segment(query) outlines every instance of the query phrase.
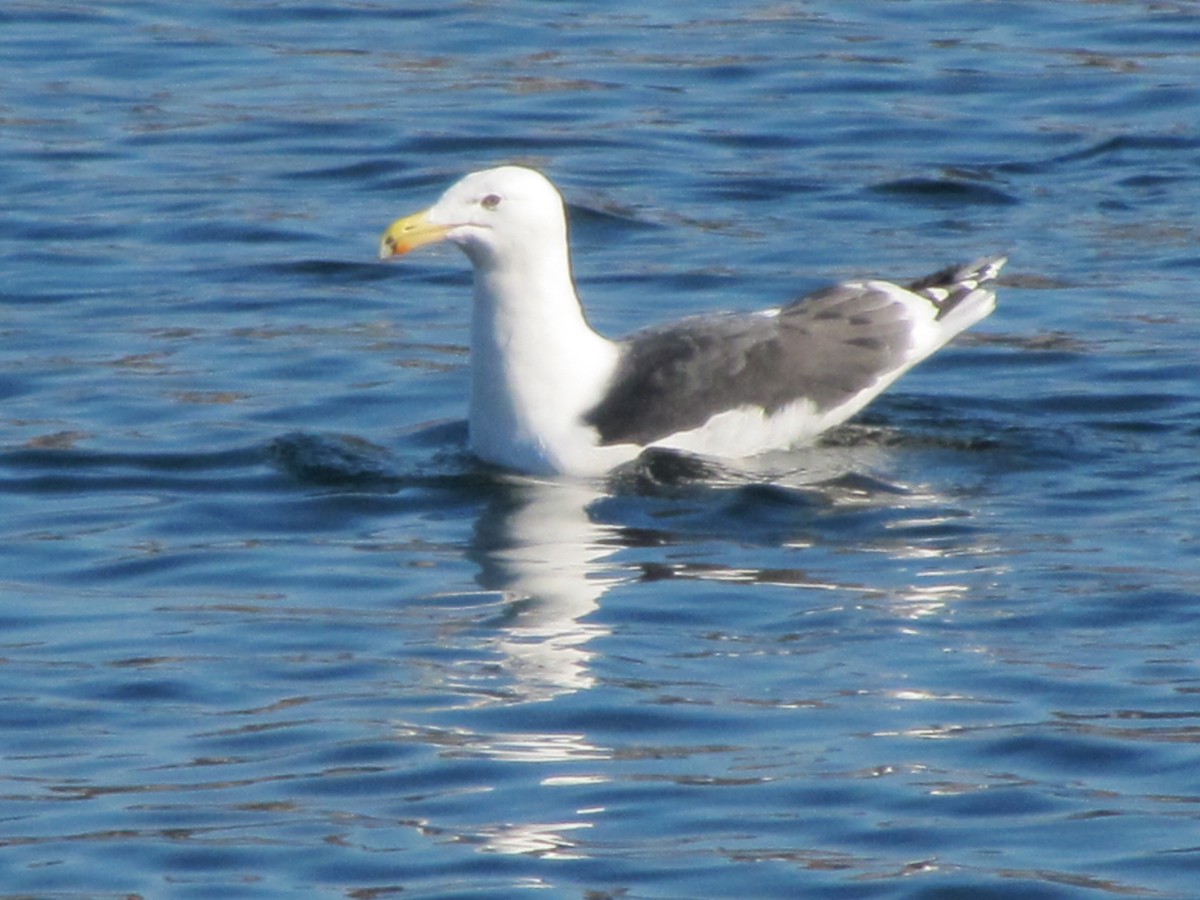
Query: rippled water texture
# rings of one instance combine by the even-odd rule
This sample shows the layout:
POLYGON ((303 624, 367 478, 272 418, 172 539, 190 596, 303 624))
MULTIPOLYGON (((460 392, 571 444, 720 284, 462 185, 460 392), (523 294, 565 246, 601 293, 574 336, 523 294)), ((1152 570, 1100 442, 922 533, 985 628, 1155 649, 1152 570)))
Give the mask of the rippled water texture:
POLYGON ((1200 21, 1193 3, 340 3, 9 2, 0 14, 0 897, 796 898, 1195 897, 1200 882, 1199 347, 1200 21), (613 333, 701 309, 762 307, 853 274, 912 278, 952 261, 1009 251, 998 312, 825 441, 729 473, 653 459, 641 470, 587 484, 516 479, 479 467, 464 450, 468 270, 451 247, 384 266, 374 260, 380 230, 467 171, 509 160, 544 167, 570 199, 576 273, 596 326, 613 333))

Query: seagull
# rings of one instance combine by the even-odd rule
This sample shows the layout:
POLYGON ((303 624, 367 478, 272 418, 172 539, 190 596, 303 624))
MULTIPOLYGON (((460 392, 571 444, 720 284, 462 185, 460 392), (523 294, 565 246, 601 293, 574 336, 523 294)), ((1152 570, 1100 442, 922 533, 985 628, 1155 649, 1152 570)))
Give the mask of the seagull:
POLYGON ((988 286, 1007 260, 1000 255, 950 267, 905 285, 870 278, 841 282, 784 305, 753 312, 706 313, 639 330, 618 341, 603 337, 589 325, 572 278, 565 203, 557 188, 541 173, 526 167, 502 166, 468 174, 448 189, 431 208, 394 221, 382 236, 380 254, 385 260, 441 240, 463 249, 475 272, 470 338, 469 442, 473 454, 490 464, 534 475, 596 476, 634 459, 646 448, 665 448, 729 461, 805 443, 856 414, 900 376, 995 309, 995 292, 988 286))

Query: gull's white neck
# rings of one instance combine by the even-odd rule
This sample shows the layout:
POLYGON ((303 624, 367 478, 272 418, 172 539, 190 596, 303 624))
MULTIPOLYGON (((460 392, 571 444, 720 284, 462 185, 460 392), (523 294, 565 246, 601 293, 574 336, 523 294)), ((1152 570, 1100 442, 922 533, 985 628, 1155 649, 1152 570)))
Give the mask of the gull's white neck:
POLYGON ((476 271, 471 331, 471 386, 469 424, 471 447, 477 455, 490 462, 535 473, 551 474, 564 473, 584 474, 606 468, 611 451, 595 448, 595 433, 580 417, 598 402, 617 363, 618 347, 590 329, 575 292, 564 240, 561 251, 544 247, 501 255, 492 253, 470 254, 476 271))

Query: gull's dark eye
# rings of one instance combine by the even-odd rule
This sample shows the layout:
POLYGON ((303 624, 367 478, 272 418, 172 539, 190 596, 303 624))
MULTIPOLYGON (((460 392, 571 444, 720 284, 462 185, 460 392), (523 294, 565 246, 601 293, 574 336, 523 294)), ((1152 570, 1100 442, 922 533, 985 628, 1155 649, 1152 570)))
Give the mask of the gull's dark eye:
POLYGON ((483 208, 489 210, 493 210, 497 208, 501 201, 501 197, 496 194, 488 194, 481 199, 480 203, 483 208))

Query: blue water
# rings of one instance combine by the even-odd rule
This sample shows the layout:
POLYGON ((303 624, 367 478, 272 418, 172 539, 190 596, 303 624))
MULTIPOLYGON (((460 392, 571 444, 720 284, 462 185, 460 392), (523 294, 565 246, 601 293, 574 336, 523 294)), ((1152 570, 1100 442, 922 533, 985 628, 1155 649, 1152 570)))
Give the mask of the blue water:
POLYGON ((1195 897, 1200 879, 1200 128, 1200 20, 1192 3, 330 3, 17 2, 0 13, 0 897, 796 898, 1195 897), (570 200, 576 273, 594 324, 611 334, 702 309, 763 307, 845 276, 916 277, 952 261, 1009 251, 997 314, 906 378, 849 428, 741 474, 658 472, 586 483, 517 480, 476 465, 464 449, 468 269, 452 248, 377 264, 377 237, 392 218, 425 206, 462 173, 509 160, 543 167, 570 200))

